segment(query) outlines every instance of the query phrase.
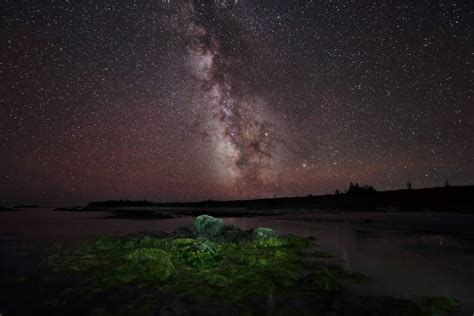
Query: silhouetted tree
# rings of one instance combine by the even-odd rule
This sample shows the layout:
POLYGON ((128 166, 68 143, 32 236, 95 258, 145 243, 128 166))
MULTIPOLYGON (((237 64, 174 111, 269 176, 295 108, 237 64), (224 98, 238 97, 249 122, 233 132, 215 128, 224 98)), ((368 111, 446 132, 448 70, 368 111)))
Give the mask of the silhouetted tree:
POLYGON ((448 180, 445 180, 444 185, 446 187, 450 187, 451 186, 448 180))
POLYGON ((353 182, 350 182, 349 186, 349 190, 348 188, 347 193, 352 192, 354 192, 355 188, 355 186, 353 182))
POLYGON ((351 182, 349 185, 349 189, 346 192, 346 194, 364 194, 373 193, 377 192, 375 188, 373 186, 367 185, 360 186, 358 183, 355 183, 355 184, 351 182))
POLYGON ((409 181, 406 183, 407 189, 411 190, 413 187, 412 188, 412 183, 409 181))
POLYGON ((337 189, 336 188, 335 195, 340 195, 341 194, 339 190, 337 189))
POLYGON ((354 186, 354 190, 356 190, 353 192, 360 192, 360 187, 358 183, 356 182, 354 186))

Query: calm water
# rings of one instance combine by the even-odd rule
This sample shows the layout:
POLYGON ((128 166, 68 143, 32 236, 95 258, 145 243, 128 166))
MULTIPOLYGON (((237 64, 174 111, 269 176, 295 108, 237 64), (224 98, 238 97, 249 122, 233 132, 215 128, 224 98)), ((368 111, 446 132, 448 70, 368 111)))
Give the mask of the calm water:
MULTIPOLYGON (((336 216, 302 215, 258 218, 225 218, 226 223, 233 224, 245 229, 260 226, 272 227, 282 232, 303 236, 315 236, 321 249, 336 256, 338 262, 348 269, 360 272, 369 276, 372 280, 369 284, 354 289, 362 293, 380 295, 385 294, 411 298, 422 295, 431 295, 454 296, 461 300, 463 307, 460 315, 474 315, 474 240, 470 224, 474 222, 474 216, 461 216, 426 214, 419 215, 388 215, 350 214, 350 221, 342 221, 336 216)), ((176 219, 150 220, 103 219, 104 212, 59 212, 46 209, 34 209, 15 212, 0 212, 0 253, 2 257, 1 267, 4 273, 15 268, 13 263, 7 262, 14 252, 20 252, 29 247, 46 246, 55 243, 72 243, 82 240, 99 236, 158 230, 168 232, 178 227, 192 223, 193 218, 185 217, 176 219)))

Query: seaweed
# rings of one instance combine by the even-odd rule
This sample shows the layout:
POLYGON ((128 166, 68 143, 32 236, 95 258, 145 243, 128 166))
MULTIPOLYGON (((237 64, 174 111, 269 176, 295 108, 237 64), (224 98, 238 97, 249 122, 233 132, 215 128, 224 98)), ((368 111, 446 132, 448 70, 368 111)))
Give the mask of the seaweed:
MULTIPOLYGON (((85 300, 88 294, 102 297, 113 293, 132 292, 130 300, 120 308, 112 311, 101 305, 93 307, 88 312, 92 314, 128 314, 131 310, 135 314, 154 314, 157 308, 166 308, 166 297, 179 297, 184 296, 197 301, 213 302, 215 308, 219 304, 230 306, 241 306, 232 313, 237 314, 251 313, 255 301, 264 302, 267 309, 289 297, 296 297, 295 300, 307 299, 305 303, 298 303, 310 311, 313 307, 308 302, 319 302, 319 308, 328 313, 337 313, 333 304, 344 292, 341 280, 360 282, 367 281, 366 277, 358 273, 345 270, 339 265, 327 263, 318 259, 330 257, 325 253, 314 250, 314 240, 292 236, 285 236, 269 228, 256 228, 250 231, 244 231, 208 216, 199 216, 193 226, 179 229, 170 234, 139 234, 117 237, 102 238, 75 249, 58 249, 44 261, 44 266, 58 273, 76 274, 81 282, 57 300, 65 305, 81 296, 85 300)), ((454 301, 430 298, 414 315, 430 312, 437 315, 454 309, 454 301)))

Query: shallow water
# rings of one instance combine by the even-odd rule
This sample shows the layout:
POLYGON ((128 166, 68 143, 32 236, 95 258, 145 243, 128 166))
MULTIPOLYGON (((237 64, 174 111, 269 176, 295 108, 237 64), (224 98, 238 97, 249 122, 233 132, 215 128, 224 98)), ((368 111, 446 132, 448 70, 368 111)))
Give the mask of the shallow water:
MULTIPOLYGON (((272 227, 282 232, 303 236, 315 236, 322 250, 333 254, 345 268, 366 274, 371 278, 370 284, 353 287, 360 293, 371 295, 391 295, 407 298, 413 298, 421 295, 452 296, 460 299, 463 305, 460 315, 474 315, 474 240, 465 225, 474 219, 470 216, 439 215, 430 213, 394 216, 389 216, 351 213, 350 220, 336 216, 300 215, 275 217, 243 218, 226 218, 226 223, 233 224, 245 229, 261 226, 272 227)), ((1 267, 4 273, 13 272, 16 266, 26 264, 13 253, 26 251, 33 246, 46 246, 56 243, 75 243, 92 237, 156 230, 170 232, 177 227, 192 223, 193 218, 185 217, 174 219, 141 220, 109 219, 101 218, 107 213, 99 212, 60 212, 47 209, 33 209, 21 211, 0 213, 0 253, 2 257, 1 267)))

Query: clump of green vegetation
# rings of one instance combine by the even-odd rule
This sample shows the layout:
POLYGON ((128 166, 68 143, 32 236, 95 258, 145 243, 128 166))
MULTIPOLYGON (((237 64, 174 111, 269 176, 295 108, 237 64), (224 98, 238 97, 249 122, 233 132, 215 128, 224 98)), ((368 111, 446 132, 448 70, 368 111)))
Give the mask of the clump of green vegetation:
MULTIPOLYGON (((264 296, 275 291, 282 291, 296 284, 304 278, 307 261, 298 253, 310 245, 310 241, 302 238, 281 236, 278 232, 268 228, 257 228, 252 231, 243 231, 231 226, 224 225, 223 220, 204 215, 197 218, 192 229, 186 231, 193 234, 189 237, 183 237, 172 234, 166 236, 138 235, 99 239, 93 244, 88 244, 76 250, 57 253, 49 257, 47 265, 57 270, 71 270, 99 276, 93 279, 102 281, 106 286, 113 286, 122 283, 140 282, 144 284, 151 281, 164 292, 179 293, 211 297, 226 301, 239 301, 251 296, 260 295, 264 296)), ((318 271, 321 266, 315 265, 313 270, 318 271)), ((325 291, 323 287, 317 291, 325 291)))
MULTIPOLYGON (((273 301, 275 297, 289 295, 301 297, 309 297, 309 301, 320 300, 330 308, 332 300, 343 291, 340 280, 364 281, 365 277, 359 274, 347 271, 338 265, 326 263, 320 259, 328 256, 322 252, 314 250, 312 240, 291 236, 284 236, 269 228, 258 227, 251 231, 243 231, 233 226, 225 225, 223 220, 204 215, 197 218, 193 226, 179 229, 174 233, 165 235, 151 234, 130 235, 121 237, 103 238, 73 250, 61 250, 53 254, 46 260, 45 265, 56 271, 75 272, 89 290, 82 289, 82 293, 105 293, 125 286, 134 288, 142 292, 134 298, 137 304, 143 306, 142 301, 146 301, 152 315, 153 309, 150 304, 158 304, 158 292, 168 296, 176 294, 216 301, 233 306, 260 299, 273 301)), ((428 305, 431 311, 446 310, 447 302, 433 301, 428 305)))
POLYGON ((218 255, 220 251, 220 248, 218 244, 210 240, 206 239, 179 238, 171 241, 169 244, 165 244, 164 247, 172 253, 175 259, 180 261, 180 263, 194 267, 211 267, 216 265, 218 260, 218 255))

